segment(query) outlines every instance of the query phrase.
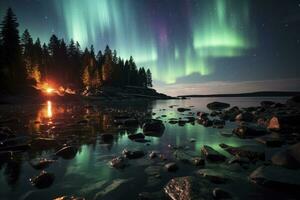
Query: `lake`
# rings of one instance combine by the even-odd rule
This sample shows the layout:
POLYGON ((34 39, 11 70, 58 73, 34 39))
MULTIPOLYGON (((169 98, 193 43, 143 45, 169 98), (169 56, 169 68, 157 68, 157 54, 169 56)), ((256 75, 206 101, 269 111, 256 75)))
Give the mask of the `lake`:
MULTIPOLYGON (((18 135, 32 145, 28 150, 15 152, 10 159, 0 161, 0 199, 51 199, 65 195, 85 197, 87 199, 137 199, 139 193, 144 192, 154 193, 160 190, 172 177, 192 175, 201 168, 178 162, 179 171, 173 172, 168 172, 163 169, 164 164, 174 160, 171 146, 182 147, 188 151, 200 156, 200 148, 204 145, 208 145, 214 148, 224 155, 231 156, 219 147, 220 142, 235 146, 252 144, 261 145, 250 139, 240 139, 235 136, 226 137, 219 133, 231 133, 236 124, 235 122, 227 122, 224 128, 220 129, 211 127, 207 128, 197 123, 171 124, 168 119, 190 116, 195 116, 198 111, 210 112, 205 106, 212 101, 221 101, 240 107, 258 106, 261 101, 268 100, 284 103, 287 98, 247 98, 194 98, 183 100, 159 100, 151 102, 125 102, 113 103, 89 102, 62 104, 50 100, 41 105, 0 105, 1 120, 10 119, 4 125, 17 132, 18 135), (164 123, 165 129, 162 135, 158 137, 146 136, 144 142, 136 142, 128 138, 129 134, 142 133, 141 126, 126 128, 114 125, 114 116, 123 115, 133 115, 140 121, 149 118, 160 118, 164 123), (33 168, 32 163, 41 157, 55 160, 45 171, 54 174, 55 178, 52 185, 44 189, 38 189, 30 184, 29 179, 39 174, 41 170, 33 168), (123 169, 112 168, 108 163, 112 158, 120 155, 125 148, 131 150, 140 149, 147 153, 144 157, 128 161, 128 165, 123 169), (68 159, 58 158, 54 155, 57 150, 62 148, 64 144, 75 146, 78 150, 75 156, 68 159), (150 159, 148 155, 150 151, 157 151, 163 154, 165 159, 150 159), (113 141, 107 143, 102 141, 100 135, 104 133, 111 133, 114 137, 113 141), (182 113, 177 111, 178 106, 191 109, 182 113)), ((247 177, 258 165, 250 165, 246 168, 233 168, 224 164, 206 163, 204 168, 226 173, 232 177, 230 183, 221 186, 236 194, 237 198, 248 199, 270 197, 284 195, 279 192, 265 190, 249 182, 247 177)), ((272 153, 272 149, 266 151, 267 155, 272 153)))

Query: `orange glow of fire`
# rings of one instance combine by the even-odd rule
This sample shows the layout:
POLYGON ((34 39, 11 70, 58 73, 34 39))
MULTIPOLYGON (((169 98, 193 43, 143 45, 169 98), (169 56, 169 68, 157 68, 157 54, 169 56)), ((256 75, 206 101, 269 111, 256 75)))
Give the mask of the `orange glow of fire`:
POLYGON ((51 101, 47 101, 47 116, 48 118, 52 118, 53 115, 52 110, 52 102, 51 101))
POLYGON ((50 84, 46 82, 38 82, 34 88, 41 91, 45 94, 48 95, 52 95, 56 94, 57 95, 62 96, 66 94, 75 94, 75 91, 69 88, 64 88, 63 86, 55 87, 54 84, 50 84))

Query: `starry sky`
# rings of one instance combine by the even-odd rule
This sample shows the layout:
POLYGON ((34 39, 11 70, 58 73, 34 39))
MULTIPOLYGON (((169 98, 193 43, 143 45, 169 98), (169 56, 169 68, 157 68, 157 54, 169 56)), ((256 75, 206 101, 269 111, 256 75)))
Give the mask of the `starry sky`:
POLYGON ((42 42, 48 42, 50 35, 54 34, 68 41, 72 38, 80 43, 82 48, 93 44, 96 50, 104 49, 107 43, 112 49, 116 49, 121 57, 128 58, 132 55, 139 67, 150 68, 153 74, 154 86, 157 90, 173 95, 192 94, 230 93, 269 90, 300 90, 300 0, 294 0, 281 1, 267 0, 110 0, 0 0, 0 13, 2 18, 7 7, 12 7, 18 18, 21 33, 27 27, 34 38, 39 37, 42 42))

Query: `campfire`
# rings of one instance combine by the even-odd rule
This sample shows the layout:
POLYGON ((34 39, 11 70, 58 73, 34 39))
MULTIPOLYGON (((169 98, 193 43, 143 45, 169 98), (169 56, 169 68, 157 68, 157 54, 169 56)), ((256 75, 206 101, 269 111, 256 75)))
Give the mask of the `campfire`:
POLYGON ((75 94, 77 93, 73 90, 69 88, 66 88, 62 86, 56 86, 55 84, 51 84, 47 82, 41 82, 39 83, 38 83, 34 86, 33 87, 38 90, 39 90, 44 94, 48 96, 55 95, 64 96, 66 94, 75 94))

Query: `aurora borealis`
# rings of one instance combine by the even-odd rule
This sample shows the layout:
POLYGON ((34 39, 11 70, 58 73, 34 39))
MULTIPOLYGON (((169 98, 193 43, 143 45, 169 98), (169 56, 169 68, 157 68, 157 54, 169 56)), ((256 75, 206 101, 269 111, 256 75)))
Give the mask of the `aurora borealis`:
POLYGON ((208 75, 214 72, 214 66, 207 63, 208 59, 216 57, 232 57, 240 55, 244 49, 245 50, 255 43, 251 34, 245 33, 251 28, 249 17, 249 5, 248 1, 243 1, 236 3, 224 0, 194 1, 179 1, 172 3, 178 5, 169 10, 165 2, 160 3, 153 1, 145 2, 147 1, 93 0, 88 0, 89 3, 79 0, 66 0, 62 1, 56 1, 56 10, 62 14, 64 23, 67 30, 67 37, 74 39, 84 46, 91 44, 95 44, 98 49, 104 44, 108 44, 119 51, 120 56, 128 58, 132 54, 139 66, 146 66, 151 68, 155 79, 167 83, 175 83, 178 77, 186 76, 194 73, 198 73, 203 76, 208 75), (185 20, 181 25, 180 20, 185 20), (244 29, 240 28, 244 25, 244 29))
POLYGON ((299 59, 293 54, 299 50, 300 41, 299 26, 300 3, 296 0, 292 0, 287 3, 270 1, 248 0, 86 0, 54 0, 50 1, 32 0, 9 0, 0 2, 1 17, 5 8, 9 6, 15 10, 19 20, 21 30, 28 28, 34 37, 39 37, 43 42, 47 42, 52 33, 68 41, 72 38, 81 44, 82 49, 93 44, 96 50, 103 50, 106 44, 117 51, 122 58, 129 58, 132 54, 138 66, 151 69, 155 83, 154 87, 178 84, 191 84, 206 83, 210 81, 257 81, 279 79, 298 79, 300 72, 298 67, 299 59))

